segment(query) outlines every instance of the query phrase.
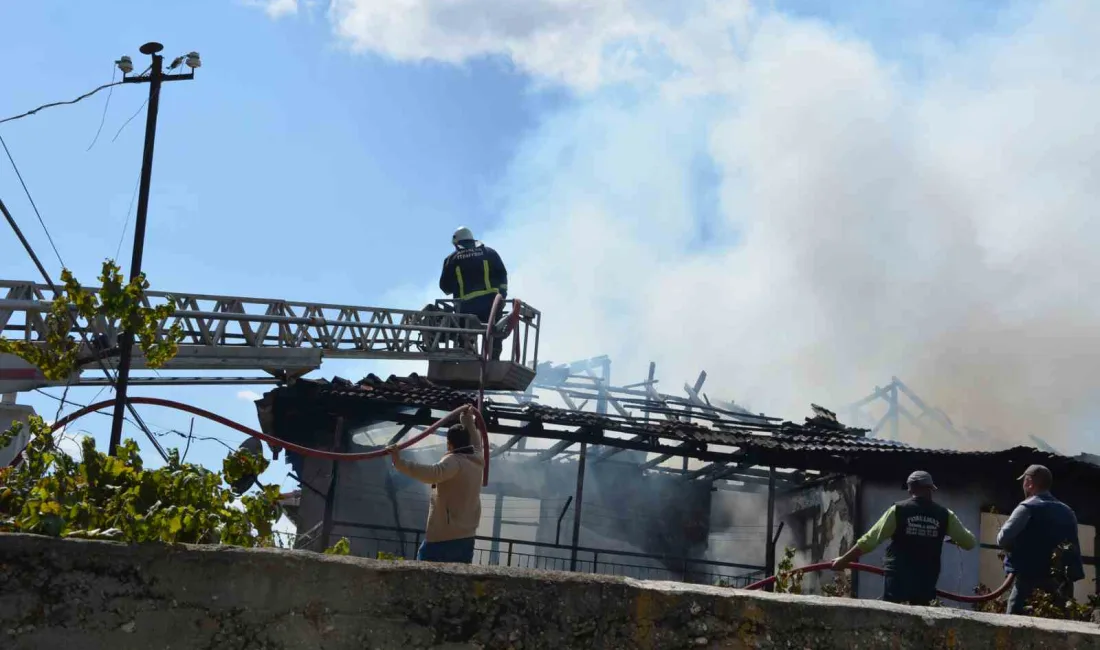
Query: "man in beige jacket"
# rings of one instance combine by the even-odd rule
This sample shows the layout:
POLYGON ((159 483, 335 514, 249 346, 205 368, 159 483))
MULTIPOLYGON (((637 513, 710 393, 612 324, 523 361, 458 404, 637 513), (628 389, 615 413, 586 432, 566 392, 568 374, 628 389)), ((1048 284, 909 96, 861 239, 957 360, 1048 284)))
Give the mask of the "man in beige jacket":
POLYGON ((394 467, 398 472, 423 483, 431 485, 431 495, 425 539, 418 550, 416 560, 435 562, 472 563, 475 538, 481 515, 480 494, 484 463, 481 437, 476 427, 472 406, 467 406, 459 415, 460 423, 452 425, 447 432, 447 452, 438 463, 427 465, 404 460, 395 446, 389 448, 394 467))

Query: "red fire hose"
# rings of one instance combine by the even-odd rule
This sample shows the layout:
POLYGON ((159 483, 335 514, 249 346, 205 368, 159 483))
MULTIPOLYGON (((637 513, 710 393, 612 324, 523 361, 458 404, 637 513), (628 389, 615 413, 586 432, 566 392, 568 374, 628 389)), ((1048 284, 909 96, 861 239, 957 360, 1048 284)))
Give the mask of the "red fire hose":
MULTIPOLYGON (((289 450, 304 456, 330 460, 349 461, 359 461, 381 457, 388 453, 385 449, 367 452, 345 453, 326 451, 303 446, 276 438, 201 408, 172 400, 150 397, 131 397, 127 400, 133 404, 155 405, 184 411, 213 421, 269 443, 289 450)), ((114 405, 117 400, 105 400, 82 408, 68 415, 51 425, 51 432, 56 430, 85 415, 114 405)), ((424 431, 398 445, 398 449, 406 449, 435 432, 441 425, 462 411, 459 407, 431 425, 424 431)), ((488 431, 480 410, 474 410, 475 419, 482 438, 485 460, 483 472, 483 485, 488 483, 488 431)))
MULTIPOLYGON (((478 412, 482 410, 484 398, 484 390, 488 362, 493 349, 495 324, 497 316, 503 306, 504 300, 503 296, 497 292, 490 312, 483 341, 482 351, 480 360, 479 389, 477 404, 478 412)), ((521 301, 516 298, 513 302, 513 309, 509 316, 508 327, 504 333, 505 337, 509 336, 518 326, 521 308, 521 301)), ((512 362, 519 363, 519 343, 518 336, 513 339, 512 362)), ((486 469, 488 466, 488 443, 485 447, 486 469)))
MULTIPOLYGON (((980 603, 996 599, 1007 591, 1013 584, 1014 574, 1009 574, 999 588, 990 593, 976 596, 967 596, 944 591, 937 589, 937 595, 944 598, 965 603, 980 603)), ((802 574, 832 569, 832 562, 822 562, 794 569, 790 573, 802 574)), ((847 568, 882 575, 886 572, 881 568, 871 565, 856 563, 850 563, 847 568)), ((744 589, 751 590, 757 590, 774 583, 778 576, 772 576, 749 585, 744 589)))
MULTIPOLYGON (((155 405, 185 411, 211 420, 274 445, 282 447, 304 456, 331 460, 356 461, 377 458, 386 454, 386 449, 356 453, 338 453, 310 448, 276 438, 201 408, 172 400, 148 397, 132 397, 127 400, 133 404, 155 405)), ((486 367, 493 349, 495 319, 503 304, 503 297, 498 293, 495 297, 486 329, 480 361, 479 391, 475 412, 475 419, 482 438, 483 454, 483 487, 488 485, 490 454, 487 426, 482 414, 486 367)), ((83 416, 115 404, 116 400, 106 400, 82 408, 55 422, 51 427, 52 432, 83 416)), ((440 426, 458 413, 462 409, 456 409, 417 435, 397 445, 397 449, 406 449, 435 432, 440 426)), ((505 335, 510 335, 517 327, 520 314, 521 300, 513 300, 513 308, 505 335)), ((512 360, 518 362, 519 348, 517 338, 513 345, 512 360)), ((22 456, 18 453, 10 464, 17 465, 22 456)))

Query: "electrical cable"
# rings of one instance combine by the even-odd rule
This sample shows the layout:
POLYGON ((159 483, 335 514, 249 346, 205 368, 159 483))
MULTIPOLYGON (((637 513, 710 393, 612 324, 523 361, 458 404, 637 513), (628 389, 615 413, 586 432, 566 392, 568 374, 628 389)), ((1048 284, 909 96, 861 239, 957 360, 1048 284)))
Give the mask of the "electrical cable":
POLYGON ((112 139, 112 143, 116 141, 119 136, 128 124, 138 115, 147 104, 149 98, 146 98, 136 111, 125 121, 116 133, 112 139))
MULTIPOLYGON (((80 408, 87 408, 87 405, 55 396, 40 389, 34 389, 35 392, 60 402, 59 409, 65 405, 74 406, 80 408)), ((188 438, 189 435, 170 427, 155 423, 151 426, 162 430, 159 433, 154 431, 152 433, 158 437, 162 437, 172 434, 178 435, 182 438, 188 438)), ((203 441, 217 442, 227 449, 231 452, 237 449, 224 439, 216 436, 193 436, 194 440, 203 441)), ((140 428, 144 424, 147 428, 151 425, 144 423, 139 423, 128 417, 124 416, 124 420, 129 423, 140 428)), ((106 417, 112 417, 111 413, 105 413, 97 410, 95 413, 106 417)), ((193 429, 193 417, 192 419, 192 431, 193 429)), ((96 402, 93 398, 92 403, 96 402)), ((101 393, 105 387, 100 390, 101 393)))
MULTIPOLYGON (((56 298, 60 298, 61 292, 53 281, 8 209, 0 199, 0 209, 8 222, 46 282, 50 287, 56 298)), ((0 135, 0 143, 3 147, 43 228, 59 262, 64 269, 65 265, 33 199, 3 138, 0 135)), ((168 461, 167 454, 152 434, 141 422, 140 416, 132 405, 127 403, 126 408, 139 423, 147 437, 160 454, 163 460, 168 461)), ((89 340, 86 328, 79 324, 74 313, 70 311, 69 318, 71 326, 78 331, 84 344, 90 349, 94 349, 89 340)), ((113 388, 117 388, 116 378, 112 376, 103 359, 95 354, 95 360, 98 364, 113 388)))
MULTIPOLYGON (((113 85, 110 89, 105 103, 100 122, 93 140, 85 151, 90 151, 95 146, 102 131, 104 125, 113 91, 113 85)), ((115 80, 117 66, 112 66, 112 76, 111 78, 112 84, 115 80)))
POLYGON ((24 118, 35 114, 44 109, 56 106, 74 104, 95 94, 104 89, 123 84, 126 81, 112 81, 112 82, 98 87, 91 91, 80 96, 73 100, 56 102, 51 103, 40 106, 30 111, 11 117, 0 119, 0 124, 24 118))
POLYGON ((121 252, 121 249, 124 242, 126 233, 136 200, 140 184, 140 174, 134 186, 134 188, 128 210, 126 215, 118 244, 116 250, 115 259, 117 260, 121 252))
POLYGON ((17 166, 7 145, 2 136, 0 136, 0 144, 3 148, 29 201, 42 227, 60 265, 65 266, 53 238, 45 224, 40 212, 30 193, 28 188, 17 166))
POLYGON ((190 422, 190 426, 186 446, 180 460, 181 464, 186 461, 185 460, 188 452, 190 448, 193 437, 194 421, 194 417, 192 417, 190 422))

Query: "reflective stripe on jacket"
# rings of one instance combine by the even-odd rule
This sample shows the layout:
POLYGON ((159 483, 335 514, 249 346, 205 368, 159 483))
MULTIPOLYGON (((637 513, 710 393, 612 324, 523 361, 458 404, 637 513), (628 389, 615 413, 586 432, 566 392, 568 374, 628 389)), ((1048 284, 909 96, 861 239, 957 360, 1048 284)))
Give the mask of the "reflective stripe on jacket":
POLYGON ((445 259, 439 282, 439 289, 459 300, 467 300, 497 293, 507 296, 507 270, 499 255, 492 248, 479 244, 472 247, 459 249, 445 259))

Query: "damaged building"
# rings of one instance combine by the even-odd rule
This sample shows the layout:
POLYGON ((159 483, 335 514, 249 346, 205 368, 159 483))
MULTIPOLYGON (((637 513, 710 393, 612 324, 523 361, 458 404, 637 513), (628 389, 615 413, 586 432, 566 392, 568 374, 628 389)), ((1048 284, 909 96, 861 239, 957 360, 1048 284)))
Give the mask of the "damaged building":
MULTIPOLYGON (((867 436, 868 431, 843 426, 829 410, 812 405, 812 415, 799 424, 752 413, 731 402, 710 401, 701 391, 705 373, 679 397, 656 392, 654 379, 620 387, 610 385, 606 358, 567 366, 541 365, 531 390, 490 394, 483 410, 491 436, 489 483, 485 489, 474 562, 741 586, 773 573, 786 548, 793 549, 795 567, 831 559, 848 549, 891 503, 905 498, 904 479, 915 468, 930 471, 941 487, 936 500, 953 509, 982 544, 980 551, 945 548, 939 587, 968 595, 979 582, 995 588, 1003 579, 995 545, 996 529, 1022 496, 1016 478, 1031 463, 1047 464, 1056 476, 1055 493, 1077 511, 1088 578, 1077 585, 1080 597, 1096 590, 1095 551, 1100 465, 1027 447, 982 452, 924 449, 867 436)), ((455 408, 474 402, 476 395, 444 387, 413 375, 383 380, 372 375, 359 382, 301 380, 268 392, 257 404, 262 429, 269 435, 312 448, 354 452, 376 450, 415 434, 455 408)), ((428 488, 393 471, 387 458, 344 463, 284 452, 302 489, 287 498, 298 532, 296 546, 318 550, 346 537, 355 555, 414 557, 428 508, 428 488)), ((854 574, 852 584, 858 597, 879 598, 883 580, 871 574, 854 574)), ((443 453, 443 439, 435 436, 404 453, 430 463, 443 453)), ((834 577, 828 572, 806 576, 805 588, 812 593, 834 577)), ((881 549, 865 557, 867 563, 882 565, 881 549)))

